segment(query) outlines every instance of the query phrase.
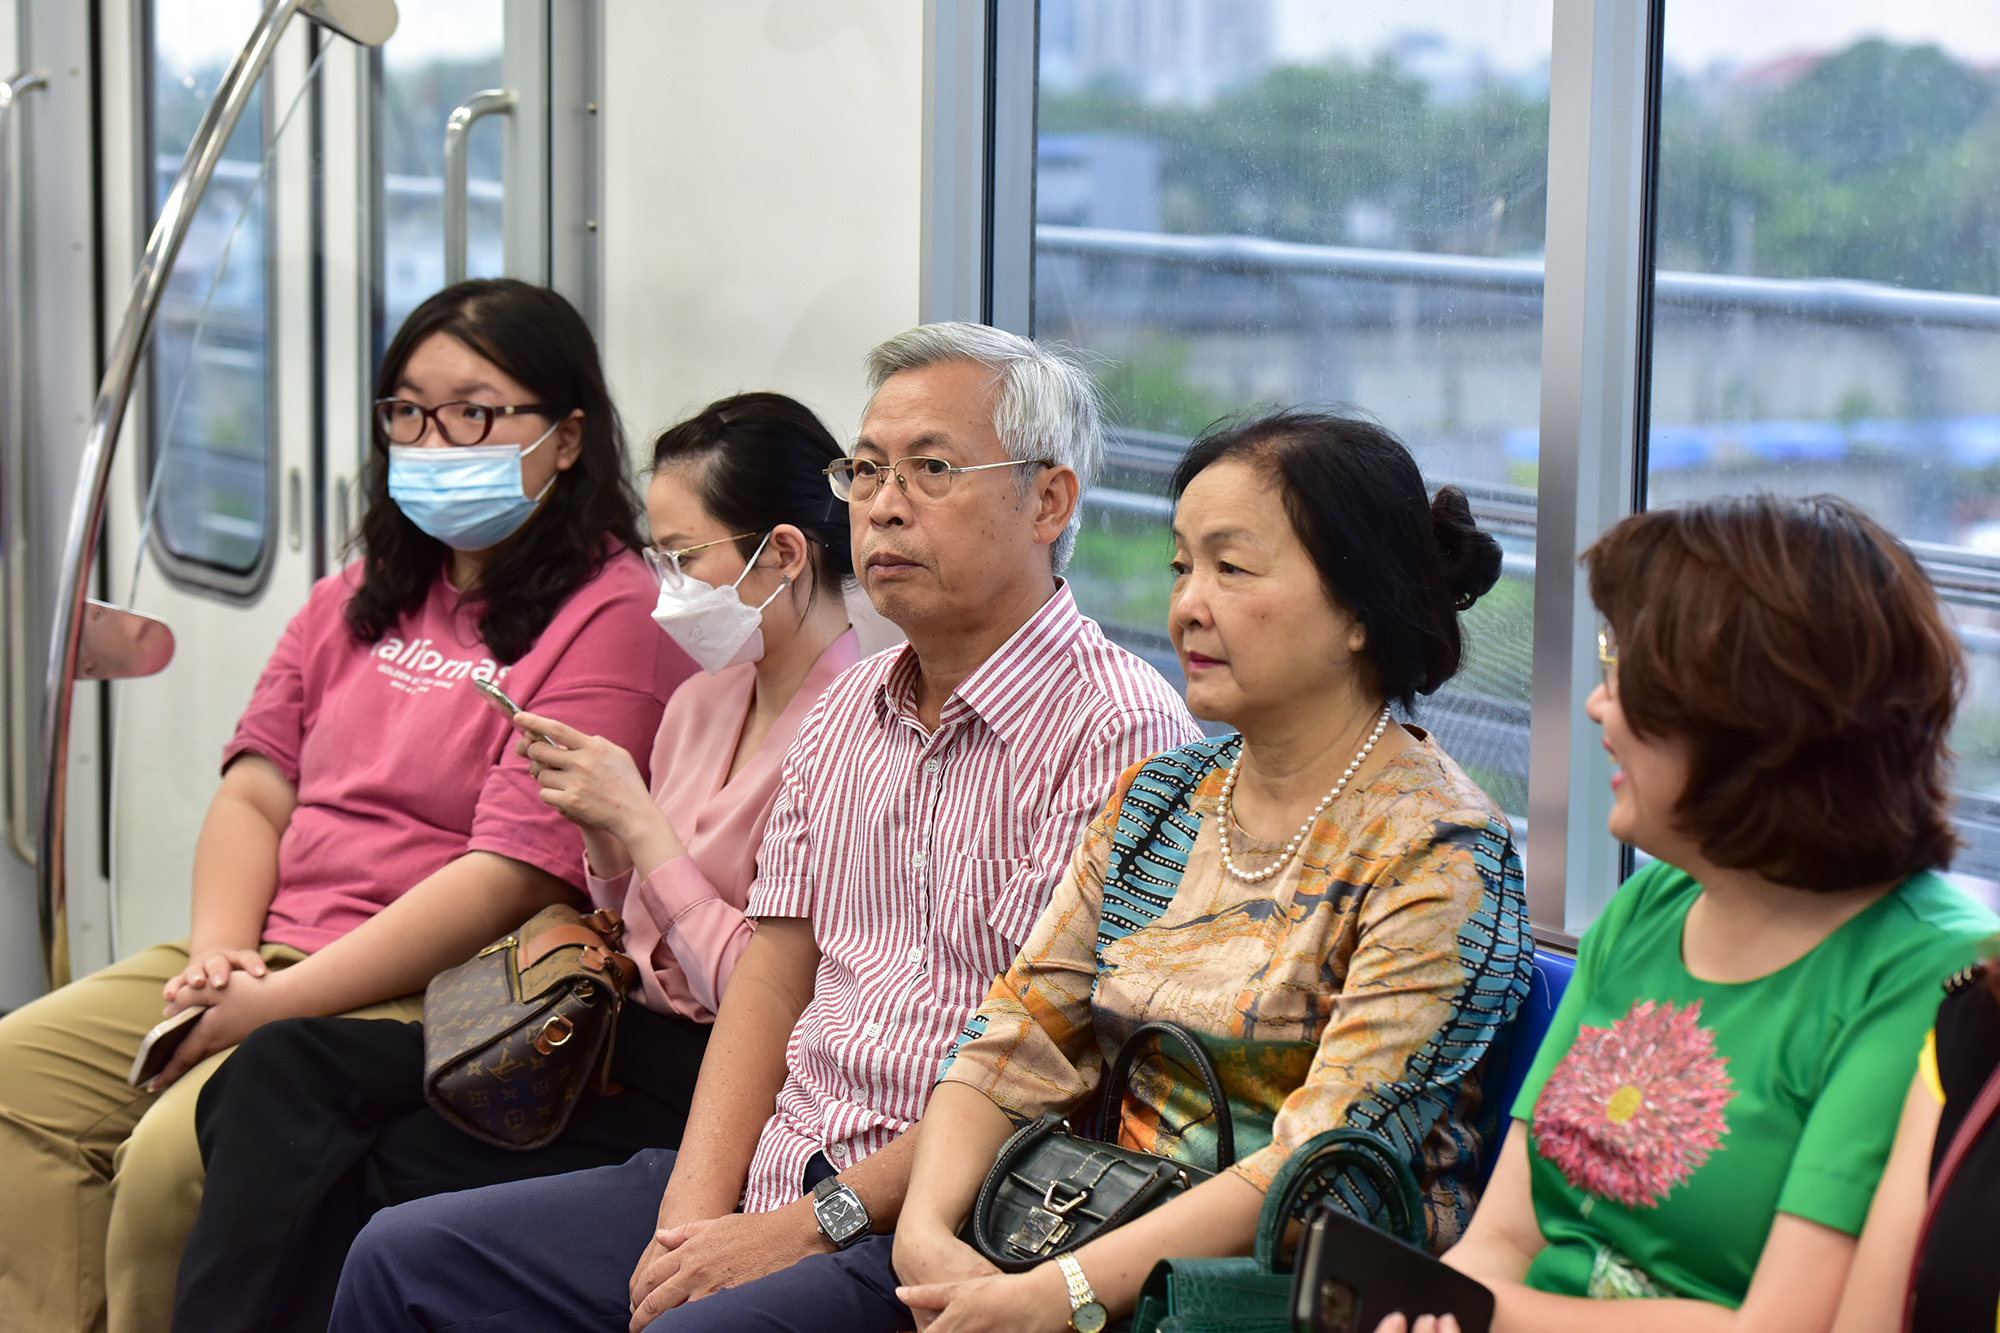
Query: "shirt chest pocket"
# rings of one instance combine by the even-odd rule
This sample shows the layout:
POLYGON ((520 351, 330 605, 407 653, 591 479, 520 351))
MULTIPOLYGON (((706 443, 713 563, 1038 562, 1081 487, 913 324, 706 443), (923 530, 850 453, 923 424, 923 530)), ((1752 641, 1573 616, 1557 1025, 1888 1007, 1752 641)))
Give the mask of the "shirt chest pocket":
POLYGON ((1038 882, 1027 874, 1025 858, 960 858, 939 863, 935 880, 939 917, 939 944, 979 976, 981 998, 989 980, 1007 969, 1045 904, 1052 885, 1038 882))

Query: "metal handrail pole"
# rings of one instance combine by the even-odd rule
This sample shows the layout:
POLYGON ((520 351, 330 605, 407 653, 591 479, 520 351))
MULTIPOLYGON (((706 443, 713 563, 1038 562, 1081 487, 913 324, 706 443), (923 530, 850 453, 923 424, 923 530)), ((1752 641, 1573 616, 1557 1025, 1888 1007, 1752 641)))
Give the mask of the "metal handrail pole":
POLYGON ((6 342, 0 356, 0 482, 0 569, 4 569, 6 659, 5 704, 7 734, 5 815, 9 845, 24 862, 33 863, 31 786, 25 697, 27 627, 22 536, 25 508, 22 495, 25 476, 21 450, 22 420, 20 385, 22 326, 12 220, 19 157, 14 148, 11 113, 21 94, 49 86, 46 70, 30 69, 0 83, 0 331, 6 342))
MULTIPOLYGON (((1142 260, 1247 274, 1279 273, 1540 296, 1543 283, 1542 262, 1410 251, 1392 251, 1278 241, 1260 237, 1145 233, 1044 223, 1036 226, 1037 247, 1044 252, 1090 258, 1142 260)), ((2000 297, 1913 289, 1850 279, 1781 279, 1663 270, 1655 275, 1655 299, 1659 305, 1698 310, 1744 310, 1833 323, 1910 323, 1939 328, 2000 329, 2000 297)))
POLYGON ((100 537, 105 497, 118 438, 157 308, 201 198, 232 133, 288 23, 305 0, 270 0, 244 48, 233 61, 197 130, 135 273, 124 316, 111 346, 83 448, 60 569, 41 726, 45 773, 38 869, 38 906, 44 958, 51 988, 68 982, 66 903, 66 798, 73 681, 90 565, 100 537))
POLYGON ((475 93, 449 115, 444 138, 443 233, 445 282, 448 286, 466 279, 469 265, 469 132, 477 121, 491 114, 510 114, 518 101, 517 93, 503 89, 489 89, 475 93))

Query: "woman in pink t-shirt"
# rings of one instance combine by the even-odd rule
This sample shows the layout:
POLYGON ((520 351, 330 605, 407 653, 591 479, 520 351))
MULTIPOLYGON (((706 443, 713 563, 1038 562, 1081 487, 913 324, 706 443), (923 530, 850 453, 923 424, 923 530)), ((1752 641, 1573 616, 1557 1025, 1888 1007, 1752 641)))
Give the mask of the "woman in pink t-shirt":
POLYGON ((647 622, 656 587, 637 551, 636 500, 627 478, 620 430, 588 328, 566 300, 549 290, 506 280, 458 283, 418 306, 386 351, 380 374, 359 561, 316 586, 277 644, 223 757, 223 775, 194 850, 191 939, 154 946, 0 1018, 0 1174, 10 1188, 0 1235, 0 1326, 10 1330, 163 1328, 203 1180, 194 1117, 200 1088, 237 1042, 264 1023, 300 1015, 355 1013, 417 1018, 426 981, 543 907, 584 889, 577 830, 543 802, 527 762, 512 752, 510 725, 471 688, 475 679, 499 679, 513 697, 629 745, 643 745, 691 663, 647 622), (166 1069, 141 1088, 126 1083, 141 1038, 162 1016, 201 1009, 166 1069))
POLYGON ((783 395, 752 392, 716 403, 659 436, 647 499, 661 644, 678 641, 706 670, 673 695, 651 749, 651 792, 630 744, 560 706, 536 704, 516 719, 518 758, 540 777, 540 799, 581 828, 589 897, 624 916, 627 950, 641 963, 641 985, 623 1012, 614 1041, 613 1097, 587 1092, 557 1140, 528 1153, 492 1147, 450 1125, 424 1104, 422 1030, 406 1023, 307 1018, 260 1028, 204 1092, 198 1117, 208 1183, 181 1275, 173 1326, 208 1333, 324 1330, 346 1250, 374 1210, 433 1194, 623 1162, 640 1149, 678 1146, 709 1029, 731 970, 752 930, 744 909, 787 749, 821 694, 859 655, 841 595, 852 566, 845 508, 828 505, 823 469, 842 452, 810 411, 783 395), (549 735, 558 744, 528 743, 525 732, 549 735))

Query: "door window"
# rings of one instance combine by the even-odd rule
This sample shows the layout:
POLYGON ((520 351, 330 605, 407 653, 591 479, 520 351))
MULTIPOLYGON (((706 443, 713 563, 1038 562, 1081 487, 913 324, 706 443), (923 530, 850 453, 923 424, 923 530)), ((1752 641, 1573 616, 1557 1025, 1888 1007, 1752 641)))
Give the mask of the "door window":
MULTIPOLYGON (((443 221, 443 139, 450 113, 478 91, 501 87, 505 0, 428 0, 422 5, 404 5, 397 33, 381 48, 381 86, 379 104, 381 219, 379 352, 415 305, 444 286, 443 221)), ((502 130, 494 117, 471 130, 468 157, 468 276, 496 276, 502 273, 502 130)))
MULTIPOLYGON (((239 590, 262 566, 268 544, 271 470, 267 194, 258 172, 266 133, 266 92, 261 84, 242 114, 177 257, 159 311, 150 362, 149 456, 151 524, 155 546, 178 577, 239 590)), ((250 0, 150 0, 146 10, 151 69, 145 133, 148 230, 158 213, 226 67, 251 33, 262 7, 250 0)))

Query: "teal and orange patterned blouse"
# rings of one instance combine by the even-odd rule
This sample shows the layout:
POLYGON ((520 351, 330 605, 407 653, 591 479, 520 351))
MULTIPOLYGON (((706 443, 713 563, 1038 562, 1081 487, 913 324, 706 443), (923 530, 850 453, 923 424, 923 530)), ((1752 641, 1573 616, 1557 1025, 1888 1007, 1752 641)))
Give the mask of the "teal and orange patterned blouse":
MULTIPOLYGON (((998 979, 947 1060, 941 1077, 975 1087, 1017 1119, 1078 1110, 1093 1093, 1125 1036, 1141 1023, 1166 1019, 1194 1030, 1215 1059, 1233 1109, 1239 1153, 1233 1171, 1263 1191, 1292 1149, 1324 1130, 1352 1126, 1379 1132, 1407 1156, 1426 1195, 1431 1245, 1440 1250, 1459 1237, 1475 1201, 1472 1183, 1482 1151, 1480 1083, 1489 1046, 1525 996, 1532 952, 1518 854, 1507 818, 1421 729, 1408 728, 1418 740, 1321 814, 1297 856, 1275 876, 1253 884, 1223 873, 1216 829, 1222 780, 1240 742, 1235 736, 1196 742, 1126 771, 1010 970, 998 979)), ((1190 1078, 1162 1059, 1136 1069, 1121 1116, 1122 1143, 1197 1163, 1214 1138, 1213 1118, 1190 1078)), ((1232 824, 1231 849, 1253 867, 1267 864, 1280 845, 1258 843, 1232 824)))

